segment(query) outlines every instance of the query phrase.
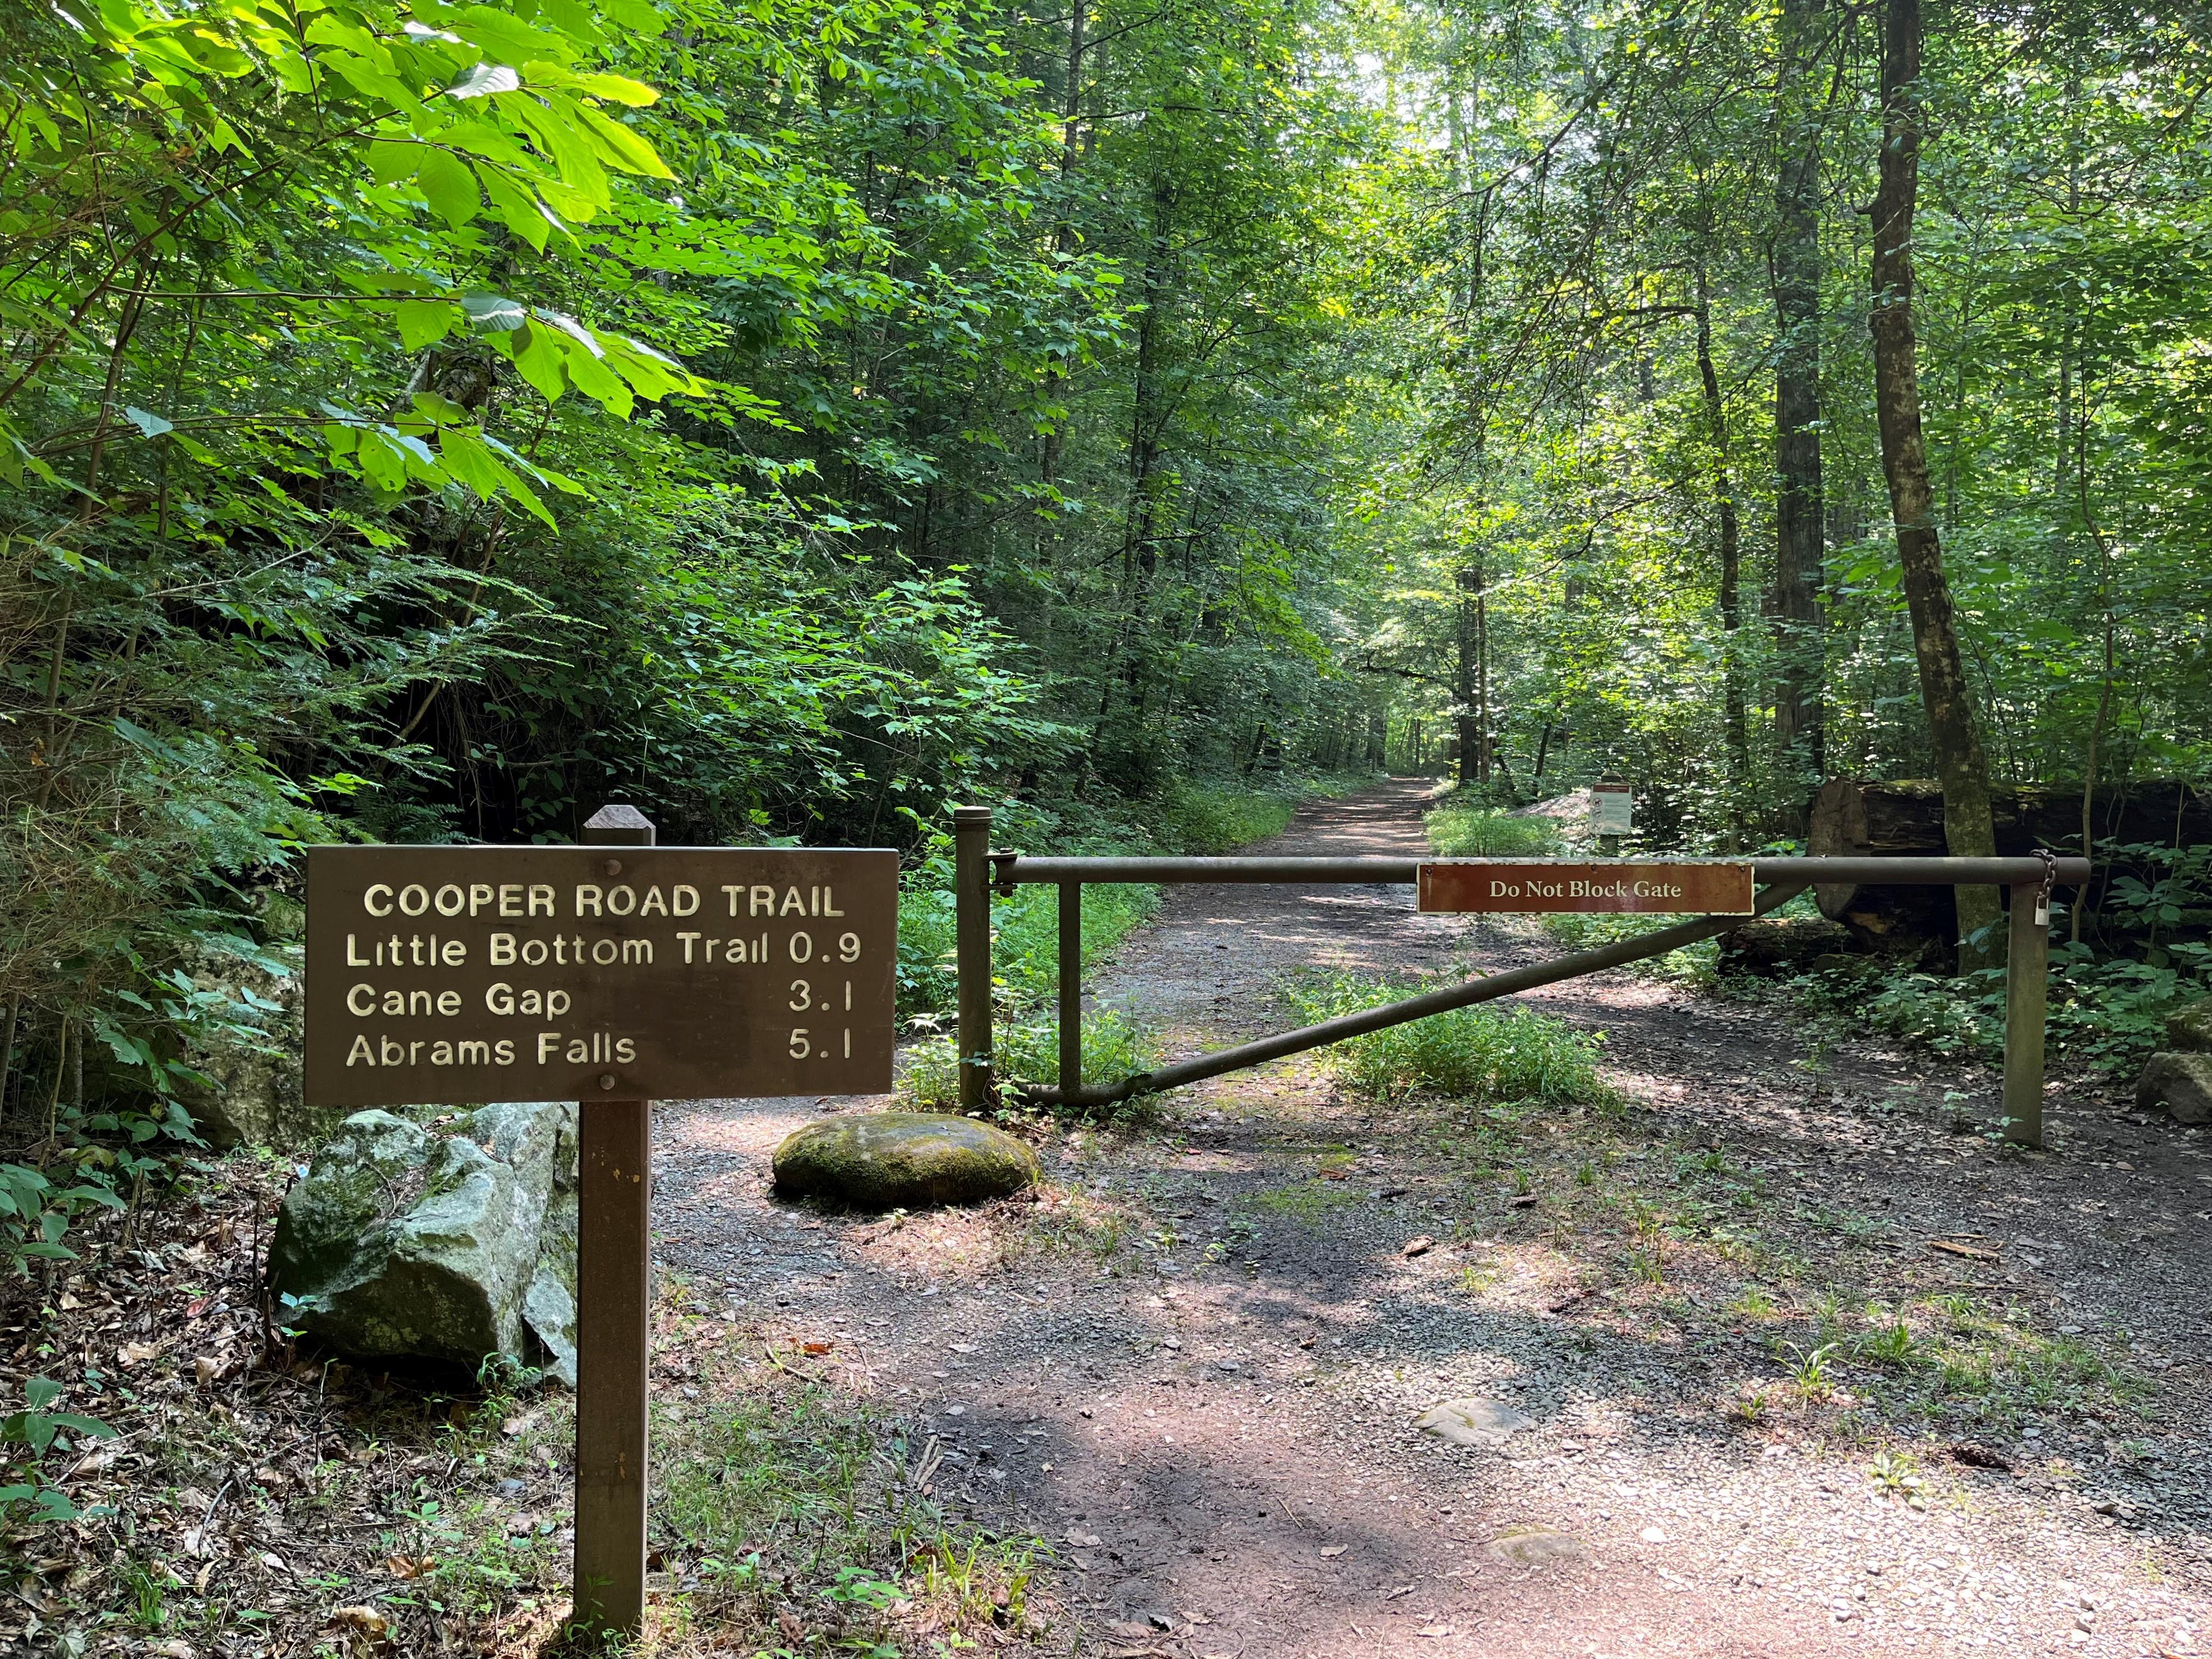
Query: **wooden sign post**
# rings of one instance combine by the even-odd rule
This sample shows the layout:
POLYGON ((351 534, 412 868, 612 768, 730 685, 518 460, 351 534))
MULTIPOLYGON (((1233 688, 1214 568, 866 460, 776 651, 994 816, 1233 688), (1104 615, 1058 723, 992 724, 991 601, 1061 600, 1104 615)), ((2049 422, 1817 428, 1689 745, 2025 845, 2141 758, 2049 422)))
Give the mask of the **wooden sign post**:
POLYGON ((1471 860, 1425 862, 1418 866, 1418 908, 1424 913, 1599 913, 1752 915, 1754 910, 1753 866, 1747 861, 1643 861, 1490 860, 1471 860))
MULTIPOLYGON (((647 1442, 650 1334, 651 1103, 640 1099, 586 1099, 580 1102, 575 1474, 572 1620, 580 1627, 635 1635, 642 1628, 647 1553, 647 1442)), ((655 827, 633 807, 610 805, 586 820, 581 836, 589 846, 653 846, 655 827)), ((622 874, 619 858, 610 858, 611 879, 622 874)))
POLYGON ((580 1102, 574 1622, 634 1637, 641 1627, 646 1571, 651 1100, 885 1093, 892 1085, 898 858, 891 850, 659 848, 653 824, 632 807, 606 806, 587 822, 581 847, 334 846, 308 850, 305 1097, 313 1104, 350 1107, 575 1099, 580 1102))

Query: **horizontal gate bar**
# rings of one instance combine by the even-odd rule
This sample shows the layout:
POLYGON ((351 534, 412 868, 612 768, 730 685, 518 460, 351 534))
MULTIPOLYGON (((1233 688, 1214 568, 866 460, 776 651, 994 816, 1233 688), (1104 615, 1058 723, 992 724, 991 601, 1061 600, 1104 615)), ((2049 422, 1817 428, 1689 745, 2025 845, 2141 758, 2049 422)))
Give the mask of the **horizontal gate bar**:
MULTIPOLYGON (((1667 952, 1739 926, 1742 916, 1702 916, 1592 951, 1576 953, 1551 962, 1493 975, 1370 1010, 1366 1010, 1133 1076, 1111 1089, 1080 1091, 1073 1104, 1113 1104, 1141 1093, 1158 1092, 1416 1019, 1499 998, 1667 952)), ((1754 914, 1764 914, 1783 905, 1810 884, 1802 879, 1765 887, 1755 900, 1754 914)), ((1029 1091, 1037 1101, 1060 1102, 1060 1090, 1043 1086, 1029 1091)), ((1035 862, 1073 863, 1084 860, 1063 860, 1035 862)))
MULTIPOLYGON (((1582 860, 1421 860, 1408 859, 1267 857, 1033 857, 993 852, 993 882, 1002 888, 1022 884, 1092 883, 1229 884, 1413 884, 1421 862, 1497 862, 1519 864, 1582 860)), ((2034 856, 1989 858, 1814 856, 1751 859, 1756 880, 1767 883, 1867 884, 2010 885, 2040 883, 2047 866, 2034 856)), ((2081 857, 2057 857, 2049 865, 2056 881, 2073 885, 2088 880, 2091 863, 2081 857)), ((1746 860, 1668 860, 1663 861, 1740 863, 1746 860)))

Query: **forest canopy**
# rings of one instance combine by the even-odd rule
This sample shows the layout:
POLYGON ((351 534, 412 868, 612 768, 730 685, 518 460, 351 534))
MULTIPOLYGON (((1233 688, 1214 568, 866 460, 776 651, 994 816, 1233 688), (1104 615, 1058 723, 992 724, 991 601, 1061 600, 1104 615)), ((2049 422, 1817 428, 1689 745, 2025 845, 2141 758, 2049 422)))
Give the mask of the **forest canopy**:
MULTIPOLYGON (((2201 20, 2118 6, 1631 3, 1607 9, 1085 0, 1025 10, 959 0, 546 0, 499 6, 357 0, 58 0, 0 20, 0 990, 8 1071, 58 1080, 74 1029, 161 1098, 178 1079, 177 1027, 236 1016, 194 966, 282 945, 298 847, 327 838, 564 840, 605 799, 635 802, 674 841, 885 841, 927 854, 957 796, 1122 811, 1195 779, 1266 780, 1373 765, 1449 772, 1486 800, 1532 800, 1614 772, 1638 786, 1647 845, 1714 851, 1794 841, 1825 778, 1938 778, 1953 850, 1983 851, 1990 790, 2022 783, 2122 798, 2136 779, 2206 782, 2212 264, 2201 20)), ((2137 890, 2180 915, 2192 866, 2177 833, 2137 890)), ((2201 945, 2145 971, 2202 973, 2201 945)))

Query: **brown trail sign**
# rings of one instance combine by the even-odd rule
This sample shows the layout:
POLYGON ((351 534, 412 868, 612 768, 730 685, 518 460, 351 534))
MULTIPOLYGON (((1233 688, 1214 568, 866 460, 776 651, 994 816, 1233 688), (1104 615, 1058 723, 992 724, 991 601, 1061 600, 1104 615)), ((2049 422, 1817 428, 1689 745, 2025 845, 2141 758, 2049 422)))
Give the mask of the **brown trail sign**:
POLYGON ((894 851, 670 848, 323 846, 308 851, 306 1091, 319 1104, 466 1103, 570 1097, 673 1098, 882 1092, 890 1087, 897 857, 894 851))
POLYGON ((588 821, 582 847, 325 847, 308 852, 305 1094, 311 1104, 349 1107, 579 1098, 580 1103, 574 1618, 579 1626, 635 1636, 642 1625, 646 1531, 651 1099, 882 1093, 892 1086, 898 859, 892 850, 655 848, 653 824, 630 807, 608 806, 588 821))
POLYGON ((1417 872, 1418 908, 1423 913, 1615 913, 1751 915, 1754 908, 1754 870, 1751 862, 1695 861, 1658 862, 1534 860, 1506 861, 1474 860, 1424 862, 1417 872))

